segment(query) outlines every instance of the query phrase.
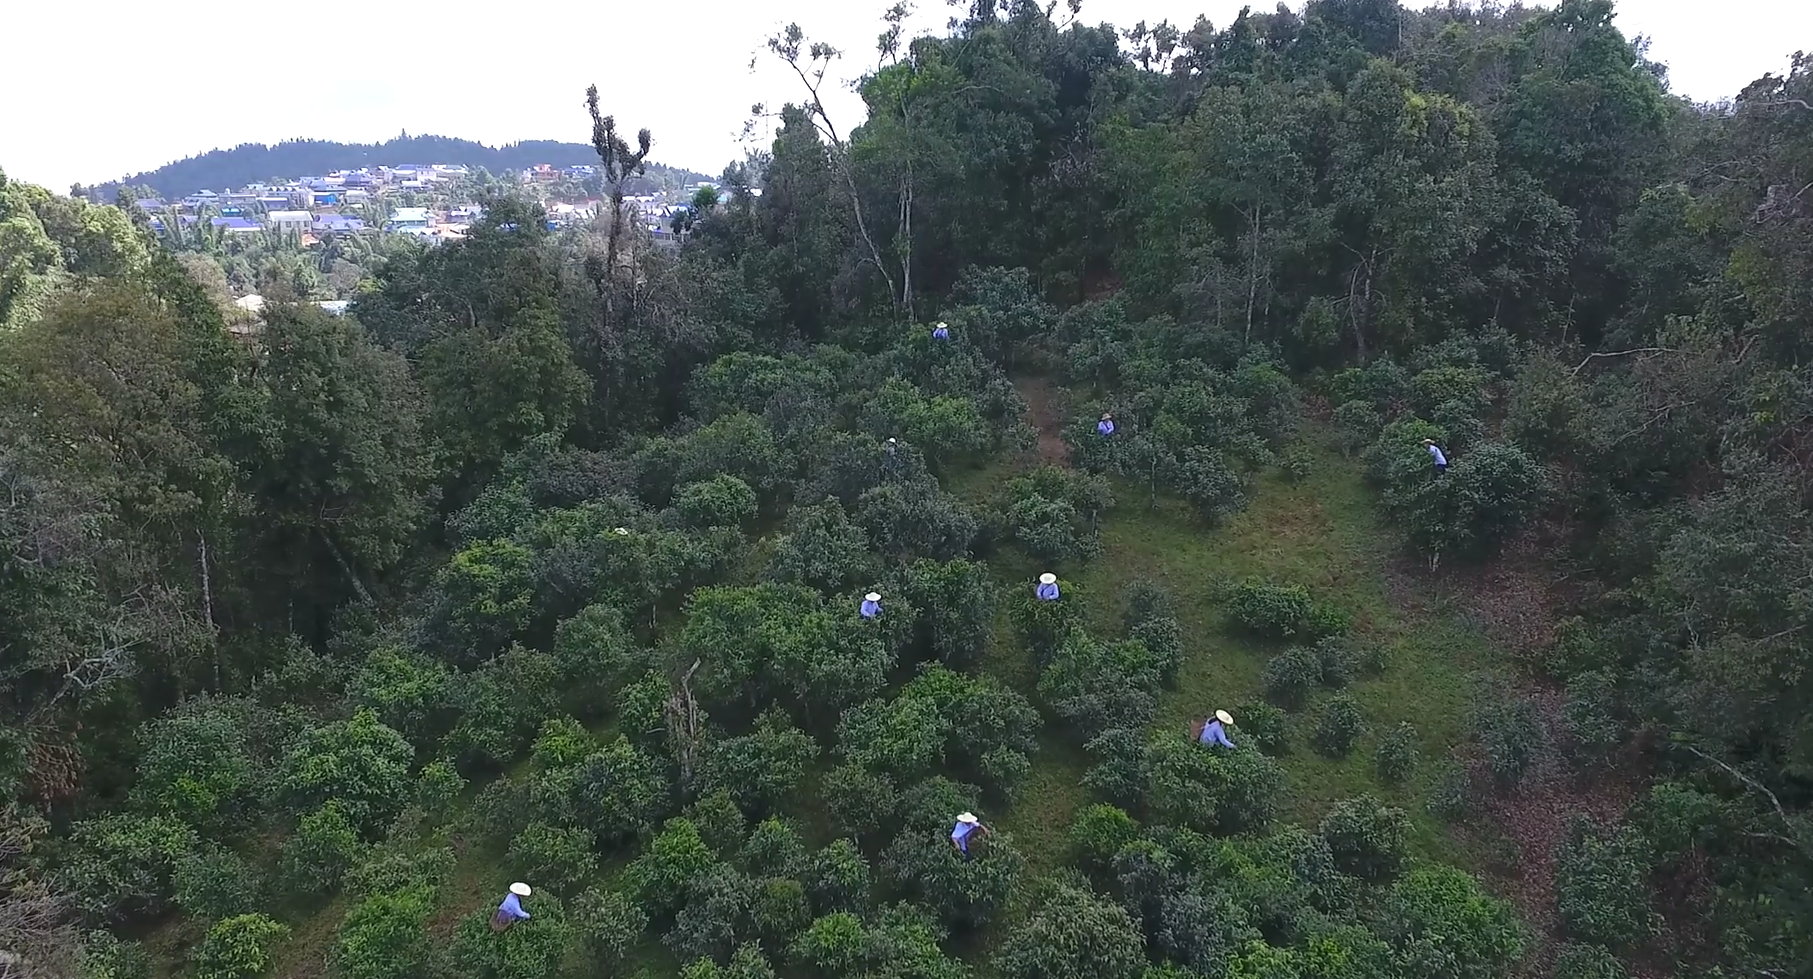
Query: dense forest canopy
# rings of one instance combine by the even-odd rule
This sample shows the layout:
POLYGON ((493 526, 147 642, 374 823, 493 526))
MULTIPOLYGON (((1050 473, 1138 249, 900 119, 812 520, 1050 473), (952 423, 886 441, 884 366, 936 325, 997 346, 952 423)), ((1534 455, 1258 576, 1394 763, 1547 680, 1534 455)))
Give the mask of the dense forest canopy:
MULTIPOLYGON (((334 171, 387 166, 449 164, 501 173, 518 171, 540 164, 562 167, 598 164, 594 150, 583 142, 529 140, 493 147, 474 141, 442 136, 410 136, 406 134, 380 143, 365 144, 306 139, 285 141, 272 145, 253 143, 205 152, 158 168, 87 188, 87 196, 97 201, 112 202, 118 190, 129 187, 149 188, 168 199, 177 199, 204 189, 218 191, 239 188, 258 182, 324 175, 334 171)), ((703 180, 705 175, 650 163, 657 174, 671 171, 677 185, 703 180)))
POLYGON ((978 0, 945 36, 908 38, 886 12, 860 124, 828 114, 816 90, 838 53, 791 26, 765 46, 803 85, 768 102, 775 138, 695 198, 680 248, 657 247, 623 200, 651 141, 610 115, 611 79, 593 94, 591 152, 611 202, 594 226, 550 232, 539 204, 499 191, 465 241, 374 253, 346 318, 276 291, 256 322, 229 323, 201 264, 151 238, 143 217, 0 178, 0 975, 100 978, 532 979, 626 973, 692 979, 1492 979, 1512 976, 1813 978, 1813 350, 1813 58, 1713 106, 1687 103, 1619 29, 1611 0, 1564 0, 1550 9, 1323 0, 1219 24, 1095 26, 1026 0, 978 0))

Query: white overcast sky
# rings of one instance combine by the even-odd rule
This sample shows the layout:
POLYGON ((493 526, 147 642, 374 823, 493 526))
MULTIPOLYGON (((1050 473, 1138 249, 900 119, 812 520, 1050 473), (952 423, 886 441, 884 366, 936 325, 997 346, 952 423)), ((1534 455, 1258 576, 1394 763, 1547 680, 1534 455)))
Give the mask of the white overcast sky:
MULTIPOLYGON (((630 128, 651 127, 657 144, 651 159, 715 174, 741 151, 735 138, 753 102, 781 102, 798 94, 797 84, 766 59, 753 75, 748 66, 767 36, 790 20, 847 52, 842 64, 848 78, 870 66, 885 0, 703 0, 672 4, 630 4, 620 0, 551 0, 509 4, 381 0, 377 3, 287 6, 266 11, 238 0, 63 0, 54 4, 24 0, 6 16, 10 38, 0 62, 0 168, 13 177, 65 191, 72 182, 99 183, 217 147, 301 137, 366 142, 408 133, 454 136, 495 143, 534 139, 588 140, 583 91, 596 81, 606 108, 630 128)), ((1651 57, 1669 64, 1673 89, 1701 101, 1729 96, 1766 71, 1784 73, 1794 50, 1813 47, 1813 0, 1621 0, 1617 21, 1626 34, 1652 37, 1651 57)), ((1187 27, 1200 12, 1222 27, 1239 11, 1243 0, 1085 0, 1081 20, 1126 25, 1165 18, 1187 27)), ((918 0, 913 23, 920 31, 941 30, 952 11, 943 0, 918 0)), ((833 115, 843 129, 860 122, 860 102, 841 88, 833 115)))

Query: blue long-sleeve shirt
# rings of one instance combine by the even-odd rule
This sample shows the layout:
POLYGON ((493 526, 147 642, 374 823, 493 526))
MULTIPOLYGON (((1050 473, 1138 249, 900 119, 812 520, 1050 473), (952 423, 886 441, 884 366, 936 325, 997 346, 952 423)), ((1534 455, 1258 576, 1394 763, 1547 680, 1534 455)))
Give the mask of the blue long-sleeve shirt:
POLYGON ((1231 749, 1235 747, 1233 743, 1226 736, 1222 722, 1218 719, 1210 719, 1204 727, 1199 739, 1200 743, 1217 745, 1231 749))
POLYGON ((1097 430, 1100 435, 1107 436, 1112 434, 1115 430, 1115 426, 1112 420, 1103 419, 1098 423, 1097 430))
POLYGON ((1055 583, 1041 583, 1037 586, 1036 593, 1037 598, 1044 601, 1052 601, 1057 600, 1060 596, 1059 586, 1055 583))
POLYGON ((1448 463, 1445 455, 1439 447, 1435 445, 1426 446, 1433 459, 1435 465, 1439 467, 1445 467, 1448 463))
POLYGON ((860 610, 861 616, 865 618, 874 618, 880 613, 881 607, 879 603, 866 600, 861 603, 860 610))
POLYGON ((497 909, 500 913, 509 917, 513 920, 527 920, 532 916, 521 908, 519 897, 514 893, 509 893, 497 909))
POLYGON ((933 338, 942 340, 948 339, 949 333, 947 328, 943 327, 939 327, 933 330, 933 338))

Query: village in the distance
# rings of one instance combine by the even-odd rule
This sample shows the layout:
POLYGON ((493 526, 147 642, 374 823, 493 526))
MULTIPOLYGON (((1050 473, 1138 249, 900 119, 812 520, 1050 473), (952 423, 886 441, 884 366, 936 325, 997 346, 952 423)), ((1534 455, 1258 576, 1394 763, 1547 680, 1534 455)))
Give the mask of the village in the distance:
MULTIPOLYGON (((590 225, 598 216, 605 196, 598 167, 541 164, 499 175, 458 163, 378 166, 248 184, 236 189, 204 189, 173 199, 128 194, 122 203, 141 215, 151 231, 178 248, 211 241, 216 251, 237 252, 254 245, 312 251, 348 240, 400 235, 431 245, 464 239, 483 214, 485 195, 512 191, 542 204, 549 230, 590 225)), ((659 247, 676 247, 700 189, 718 187, 712 180, 643 181, 642 193, 626 194, 624 201, 659 247)), ((265 302, 260 294, 249 292, 234 299, 239 309, 256 314, 265 302)), ((317 300, 319 307, 340 315, 351 305, 346 298, 317 300)))

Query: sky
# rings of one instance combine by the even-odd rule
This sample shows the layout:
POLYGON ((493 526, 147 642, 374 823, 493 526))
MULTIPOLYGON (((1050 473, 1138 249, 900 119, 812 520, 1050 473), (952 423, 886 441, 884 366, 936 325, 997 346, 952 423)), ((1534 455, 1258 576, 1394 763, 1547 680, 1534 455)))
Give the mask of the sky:
MULTIPOLYGON (((149 0, 122 17, 121 0, 22 4, 6 17, 13 41, 0 61, 0 166, 9 176, 64 191, 74 182, 100 183, 219 147, 300 137, 369 143, 408 133, 454 136, 495 144, 524 139, 589 140, 584 89, 598 83, 604 107, 626 128, 654 130, 652 160, 714 174, 743 151, 737 139, 754 103, 778 104, 801 95, 800 83, 765 52, 763 40, 790 22, 845 51, 829 105, 840 130, 861 123, 863 107, 845 83, 875 65, 874 44, 888 0, 698 0, 674 8, 609 0, 547 0, 523 5, 482 5, 482 18, 463 18, 460 4, 385 3, 335 6, 322 18, 301 7, 257 15, 240 0, 149 0)), ((1650 57, 1669 64, 1672 89, 1703 102, 1729 96, 1765 72, 1784 73, 1796 48, 1813 48, 1813 2, 1797 0, 1621 0, 1617 21, 1626 34, 1651 37, 1650 57)), ((1186 27, 1201 13, 1220 27, 1234 19, 1243 0, 1084 0, 1080 19, 1123 26, 1166 19, 1186 27)), ((939 31, 955 11, 942 0, 918 0, 910 25, 916 32, 939 31)))

